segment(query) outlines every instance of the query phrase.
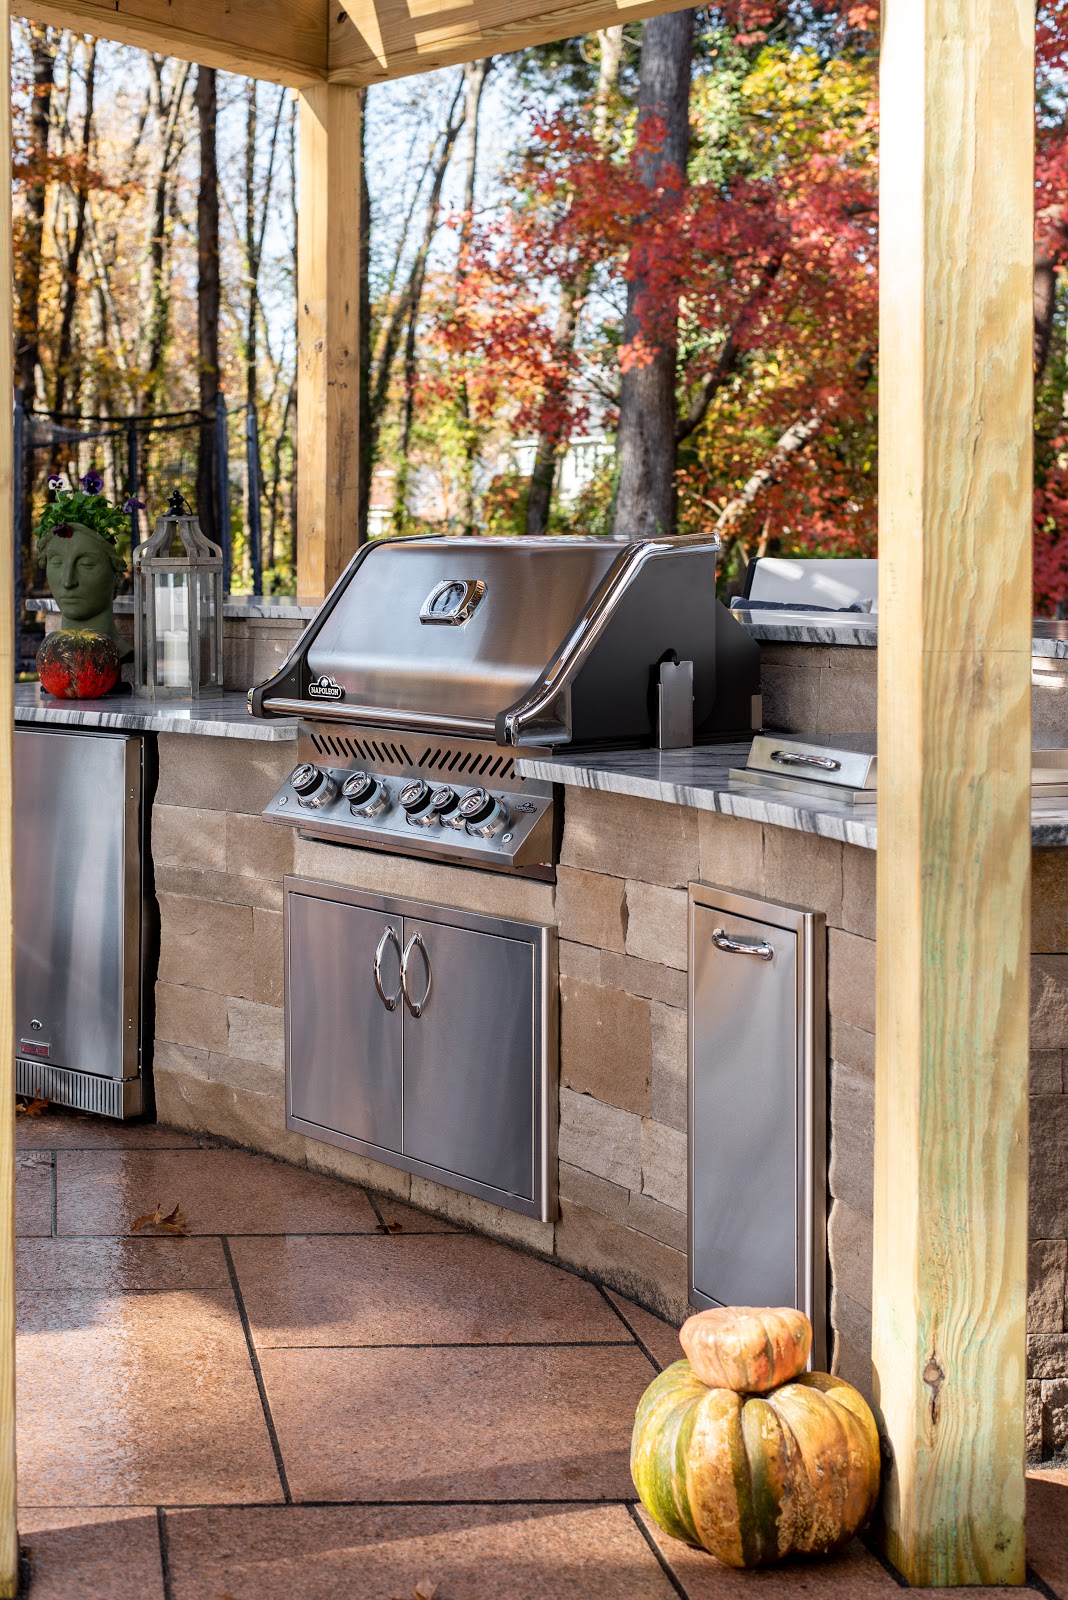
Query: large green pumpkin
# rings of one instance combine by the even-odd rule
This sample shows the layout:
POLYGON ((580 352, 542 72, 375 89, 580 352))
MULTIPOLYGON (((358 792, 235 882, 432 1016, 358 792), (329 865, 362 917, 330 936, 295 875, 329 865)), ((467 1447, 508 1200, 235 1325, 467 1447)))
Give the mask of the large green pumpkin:
POLYGON ((749 1395, 726 1389, 711 1389, 695 1377, 687 1360, 679 1360, 653 1380, 639 1404, 632 1439, 631 1472, 642 1503, 667 1534, 706 1549, 726 1565, 739 1568, 766 1565, 794 1553, 825 1554, 844 1544, 870 1516, 878 1494, 880 1466, 879 1441, 873 1416, 862 1396, 844 1381, 821 1373, 805 1373, 766 1395, 749 1395))

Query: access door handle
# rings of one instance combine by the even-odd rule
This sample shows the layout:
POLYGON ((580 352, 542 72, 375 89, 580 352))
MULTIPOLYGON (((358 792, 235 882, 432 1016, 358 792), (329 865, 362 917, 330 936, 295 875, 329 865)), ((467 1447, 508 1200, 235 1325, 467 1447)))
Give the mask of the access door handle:
POLYGON ((712 941, 717 948, 727 953, 736 953, 754 956, 765 961, 773 960, 774 948, 769 942, 739 939, 730 935, 722 928, 715 928, 712 933, 712 941))
POLYGON ((373 974, 375 986, 379 996, 386 1009, 391 1012, 395 1010, 400 1000, 403 988, 403 959, 400 943, 394 927, 390 925, 386 927, 376 949, 373 965, 373 974), (390 996, 385 990, 382 977, 382 963, 387 948, 391 943, 396 950, 399 960, 402 964, 398 987, 395 993, 390 996))
POLYGON ((400 974, 401 990, 409 1011, 414 1018, 419 1018, 425 1008, 430 996, 432 985, 432 968, 426 948, 420 933, 415 932, 405 945, 401 961, 400 974), (426 971, 426 987, 421 1000, 413 1001, 408 985, 409 963, 416 948, 421 953, 426 971))

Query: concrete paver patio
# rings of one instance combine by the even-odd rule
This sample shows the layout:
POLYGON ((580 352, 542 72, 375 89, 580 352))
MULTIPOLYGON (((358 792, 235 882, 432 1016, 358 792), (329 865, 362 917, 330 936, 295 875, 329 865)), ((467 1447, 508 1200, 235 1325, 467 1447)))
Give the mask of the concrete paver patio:
MULTIPOLYGON (((55 1110, 19 1122, 18 1208, 20 1533, 30 1552, 33 1600, 408 1600, 433 1586, 434 1600, 725 1600, 758 1592, 772 1599, 890 1594, 899 1583, 858 1540, 835 1560, 755 1574, 736 1573, 660 1535, 636 1504, 627 1465, 634 1405, 656 1370, 679 1356, 675 1331, 637 1306, 561 1269, 354 1186, 164 1128, 125 1127, 55 1110), (183 1207, 188 1237, 135 1235, 132 1222, 158 1205, 183 1207)), ((1050 1472, 1029 1482, 1029 1552, 1032 1588, 1068 1600, 1068 1472, 1050 1472)), ((1011 1595, 1012 1589, 976 1589, 970 1595, 1011 1595)))

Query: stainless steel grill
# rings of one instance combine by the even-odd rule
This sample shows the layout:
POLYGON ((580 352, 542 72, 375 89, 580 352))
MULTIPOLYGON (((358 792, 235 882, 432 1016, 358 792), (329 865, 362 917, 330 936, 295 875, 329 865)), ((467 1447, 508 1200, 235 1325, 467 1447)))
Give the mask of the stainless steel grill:
POLYGON ((658 540, 423 538, 376 542, 361 549, 277 675, 250 695, 253 715, 303 718, 299 765, 264 813, 314 836, 496 869, 551 877, 556 857, 556 824, 551 787, 516 775, 515 757, 548 747, 703 742, 747 733, 759 723, 759 649, 715 597, 716 541, 658 540))

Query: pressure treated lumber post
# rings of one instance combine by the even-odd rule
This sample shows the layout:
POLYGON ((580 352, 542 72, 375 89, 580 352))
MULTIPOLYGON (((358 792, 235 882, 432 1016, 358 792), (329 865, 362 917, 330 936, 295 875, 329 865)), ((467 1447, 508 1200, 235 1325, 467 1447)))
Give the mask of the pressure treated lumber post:
POLYGON ((298 455, 297 597, 311 601, 323 598, 356 549, 358 518, 359 307, 360 91, 349 85, 316 85, 301 91, 300 106, 299 217, 298 226, 297 419, 298 455))
POLYGON ((916 1585, 1021 1583, 1024 1578, 1024 1438, 1027 1215, 1032 386, 1031 353, 1034 0, 884 0, 881 76, 879 825, 873 1347, 876 1397, 890 1452, 884 1500, 884 1548, 895 1565, 916 1585))
MULTIPOLYGON (((15 1157, 14 1149, 13 890, 13 826, 14 565, 16 545, 13 510, 12 330, 13 325, 12 238, 9 197, 0 229, 0 326, 9 331, 0 341, 0 401, 7 410, 0 422, 0 1047, 6 1070, 0 1073, 0 1600, 11 1600, 18 1588, 18 1543, 16 1523, 14 1203, 15 1157)), ((10 32, 7 0, 0 7, 0 83, 8 85, 10 77, 10 32)), ((0 171, 9 172, 11 160, 10 98, 6 98, 0 120, 0 171)))

